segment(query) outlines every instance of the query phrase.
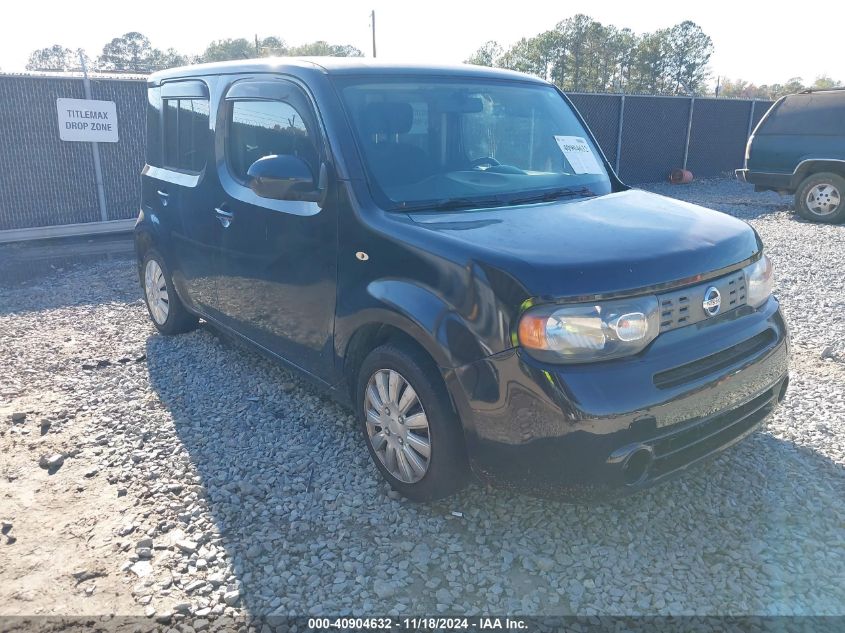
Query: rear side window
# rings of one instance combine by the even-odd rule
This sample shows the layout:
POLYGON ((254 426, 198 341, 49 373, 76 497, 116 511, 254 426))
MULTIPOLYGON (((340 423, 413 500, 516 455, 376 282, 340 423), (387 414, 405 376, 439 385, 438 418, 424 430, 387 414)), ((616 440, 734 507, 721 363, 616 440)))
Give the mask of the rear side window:
POLYGON ((300 111, 289 103, 282 101, 256 100, 240 100, 232 102, 229 124, 228 158, 232 174, 242 182, 246 182, 248 169, 257 160, 266 156, 288 154, 301 158, 310 167, 312 174, 316 174, 318 153, 312 130, 300 111))
POLYGON ((209 131, 209 101, 202 99, 165 99, 164 104, 164 167, 183 171, 198 172, 205 167, 209 131))
POLYGON ((787 135, 805 135, 836 136, 845 135, 845 91, 832 91, 788 96, 776 104, 766 118, 758 134, 787 135))

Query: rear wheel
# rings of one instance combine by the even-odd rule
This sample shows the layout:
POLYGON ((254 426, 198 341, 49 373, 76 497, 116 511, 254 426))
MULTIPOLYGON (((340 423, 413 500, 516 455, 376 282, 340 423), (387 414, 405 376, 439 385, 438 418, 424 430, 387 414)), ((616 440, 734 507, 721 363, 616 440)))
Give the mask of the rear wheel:
POLYGON ((142 263, 141 272, 141 282, 144 292, 144 296, 150 316, 155 326, 161 333, 169 335, 182 333, 192 330, 197 326, 198 318, 187 310, 177 295, 170 276, 163 259, 157 251, 151 250, 146 253, 142 263))
POLYGON ((356 392, 357 407, 361 430, 374 463, 393 489, 410 499, 417 501, 433 500, 453 494, 466 485, 469 470, 461 425, 453 409, 444 385, 433 364, 424 353, 410 346, 389 343, 377 348, 366 357, 358 373, 356 392))
POLYGON ((814 222, 833 223, 839 223, 845 221, 845 179, 838 175, 833 173, 822 172, 808 177, 800 184, 795 194, 795 208, 801 216, 814 222))

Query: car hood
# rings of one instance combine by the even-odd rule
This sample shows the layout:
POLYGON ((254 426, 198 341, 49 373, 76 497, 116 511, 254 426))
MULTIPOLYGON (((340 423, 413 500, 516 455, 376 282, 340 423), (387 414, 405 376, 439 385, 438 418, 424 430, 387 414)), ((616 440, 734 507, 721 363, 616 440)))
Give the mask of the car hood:
POLYGON ((684 202, 639 190, 628 190, 588 199, 465 211, 414 212, 408 215, 419 226, 432 232, 433 241, 460 242, 447 245, 448 251, 466 253, 475 265, 486 268, 491 266, 517 281, 532 298, 588 297, 629 293, 634 290, 694 281, 702 275, 719 270, 750 258, 762 248, 759 238, 749 225, 728 215, 684 202))

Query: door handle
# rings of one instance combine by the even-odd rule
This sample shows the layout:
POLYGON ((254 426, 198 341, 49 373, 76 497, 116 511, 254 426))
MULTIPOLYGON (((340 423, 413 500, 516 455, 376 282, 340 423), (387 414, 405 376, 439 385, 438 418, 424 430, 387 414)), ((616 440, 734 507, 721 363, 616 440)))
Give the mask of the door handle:
POLYGON ((170 194, 160 189, 156 191, 156 192, 161 199, 162 206, 167 206, 168 202, 169 195, 170 194))
POLYGON ((232 212, 216 207, 214 210, 217 217, 223 227, 224 228, 228 228, 233 220, 234 216, 232 212))

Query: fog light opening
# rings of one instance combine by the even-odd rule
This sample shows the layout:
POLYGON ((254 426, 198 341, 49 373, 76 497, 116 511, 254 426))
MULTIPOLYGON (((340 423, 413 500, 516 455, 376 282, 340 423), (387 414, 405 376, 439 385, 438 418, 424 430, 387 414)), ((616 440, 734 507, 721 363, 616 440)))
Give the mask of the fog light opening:
POLYGON ((644 447, 640 447, 632 452, 625 461, 623 468, 623 474, 626 485, 633 486, 643 481, 647 475, 653 461, 653 455, 651 449, 644 447))
POLYGON ((789 383, 789 379, 790 378, 786 377, 781 384, 778 394, 777 398, 777 402, 780 403, 784 400, 787 390, 789 383))

